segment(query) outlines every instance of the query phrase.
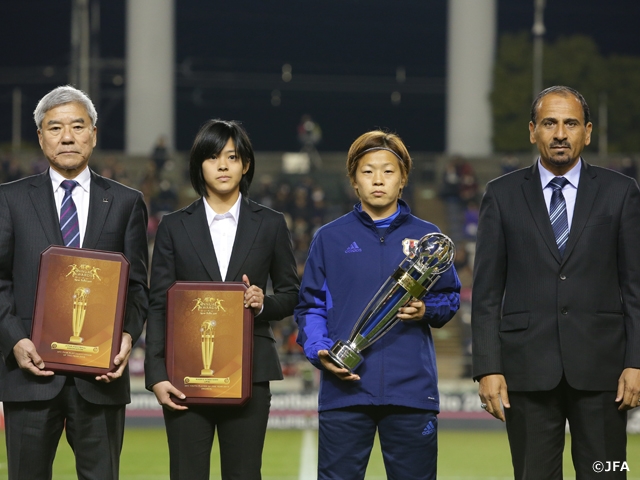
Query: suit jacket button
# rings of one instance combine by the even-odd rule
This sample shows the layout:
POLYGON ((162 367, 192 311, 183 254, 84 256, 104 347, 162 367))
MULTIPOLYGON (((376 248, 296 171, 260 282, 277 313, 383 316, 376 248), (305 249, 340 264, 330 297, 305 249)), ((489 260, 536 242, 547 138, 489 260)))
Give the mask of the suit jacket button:
POLYGON ((561 274, 560 277, 561 280, 566 280, 567 277, 563 274, 561 274))
POLYGON ((561 314, 563 315, 567 315, 568 313, 568 309, 565 307, 564 306, 561 310, 561 314))

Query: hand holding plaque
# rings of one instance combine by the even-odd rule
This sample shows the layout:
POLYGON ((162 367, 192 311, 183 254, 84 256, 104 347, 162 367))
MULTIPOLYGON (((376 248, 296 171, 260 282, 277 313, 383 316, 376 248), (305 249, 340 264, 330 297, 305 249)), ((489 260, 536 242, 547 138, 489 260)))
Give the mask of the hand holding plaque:
POLYGON ((439 233, 430 233, 421 238, 396 270, 382 286, 361 314, 353 329, 349 341, 338 340, 329 351, 329 357, 338 366, 352 372, 362 363, 363 358, 360 352, 378 340, 400 321, 397 316, 399 310, 414 298, 420 301, 453 264, 455 253, 455 245, 446 235, 439 233))

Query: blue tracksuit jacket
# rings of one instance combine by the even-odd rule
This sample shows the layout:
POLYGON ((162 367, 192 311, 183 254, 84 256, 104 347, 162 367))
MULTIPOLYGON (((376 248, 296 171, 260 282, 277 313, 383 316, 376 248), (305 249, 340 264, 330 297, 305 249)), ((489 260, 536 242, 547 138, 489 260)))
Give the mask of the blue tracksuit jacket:
MULTIPOLYGON (((299 303, 294 313, 299 329, 297 341, 304 349, 306 356, 317 368, 322 368, 317 355, 318 350, 330 349, 337 340, 348 340, 353 327, 363 310, 381 286, 396 269, 404 258, 402 241, 407 238, 417 240, 428 233, 439 232, 437 227, 412 215, 407 204, 399 199, 400 212, 381 238, 372 219, 356 205, 352 212, 320 228, 313 239, 301 284, 299 303)), ((424 299, 426 306, 425 317, 420 321, 400 322, 378 341, 363 351, 364 361, 356 371, 362 380, 353 382, 343 381, 323 369, 319 397, 319 411, 358 405, 397 405, 439 411, 436 360, 430 328, 442 326, 451 319, 459 307, 460 283, 453 266, 442 277, 424 299)))

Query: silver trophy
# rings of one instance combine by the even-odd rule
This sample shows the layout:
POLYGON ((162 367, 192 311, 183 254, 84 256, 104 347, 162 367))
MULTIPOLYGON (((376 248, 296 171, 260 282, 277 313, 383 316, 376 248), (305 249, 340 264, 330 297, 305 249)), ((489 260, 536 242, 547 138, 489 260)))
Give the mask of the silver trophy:
POLYGON ((455 255, 455 246, 451 239, 440 233, 429 233, 409 247, 409 253, 397 269, 381 287, 361 314, 352 331, 348 341, 337 340, 329 352, 330 359, 338 366, 352 372, 363 362, 361 352, 378 340, 401 320, 397 317, 398 310, 414 299, 422 299, 448 269, 452 266, 455 255))

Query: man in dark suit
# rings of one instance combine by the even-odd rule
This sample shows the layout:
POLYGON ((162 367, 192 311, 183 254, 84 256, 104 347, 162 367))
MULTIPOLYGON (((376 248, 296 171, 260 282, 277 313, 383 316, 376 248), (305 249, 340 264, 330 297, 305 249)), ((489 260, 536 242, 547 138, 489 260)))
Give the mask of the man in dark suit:
MULTIPOLYGON (((595 462, 626 461, 626 411, 637 406, 640 389, 640 195, 636 181, 612 171, 587 164, 579 155, 590 142, 592 129, 588 106, 581 94, 571 88, 556 86, 542 91, 531 107, 530 141, 538 146, 540 156, 533 166, 506 175, 489 183, 481 206, 475 262, 472 313, 473 353, 473 374, 478 383, 483 408, 506 423, 516 479, 561 479, 566 420, 571 428, 573 461, 578 479, 593 477, 600 467, 595 462)), ((619 471, 606 478, 625 478, 625 471, 619 471)))
POLYGON ((51 168, 40 174, 0 186, 0 329, 0 398, 4 403, 9 479, 41 480, 51 478, 53 461, 63 429, 75 455, 78 478, 117 479, 124 428, 125 404, 131 400, 127 364, 132 346, 141 333, 148 309, 146 228, 147 212, 141 193, 98 175, 88 168, 88 162, 96 142, 96 110, 87 95, 71 86, 57 87, 41 99, 34 113, 39 142, 51 168), (49 371, 29 338, 35 297, 40 253, 51 245, 63 245, 124 253, 131 265, 121 350, 115 358, 118 370, 96 377, 55 374, 49 371))

